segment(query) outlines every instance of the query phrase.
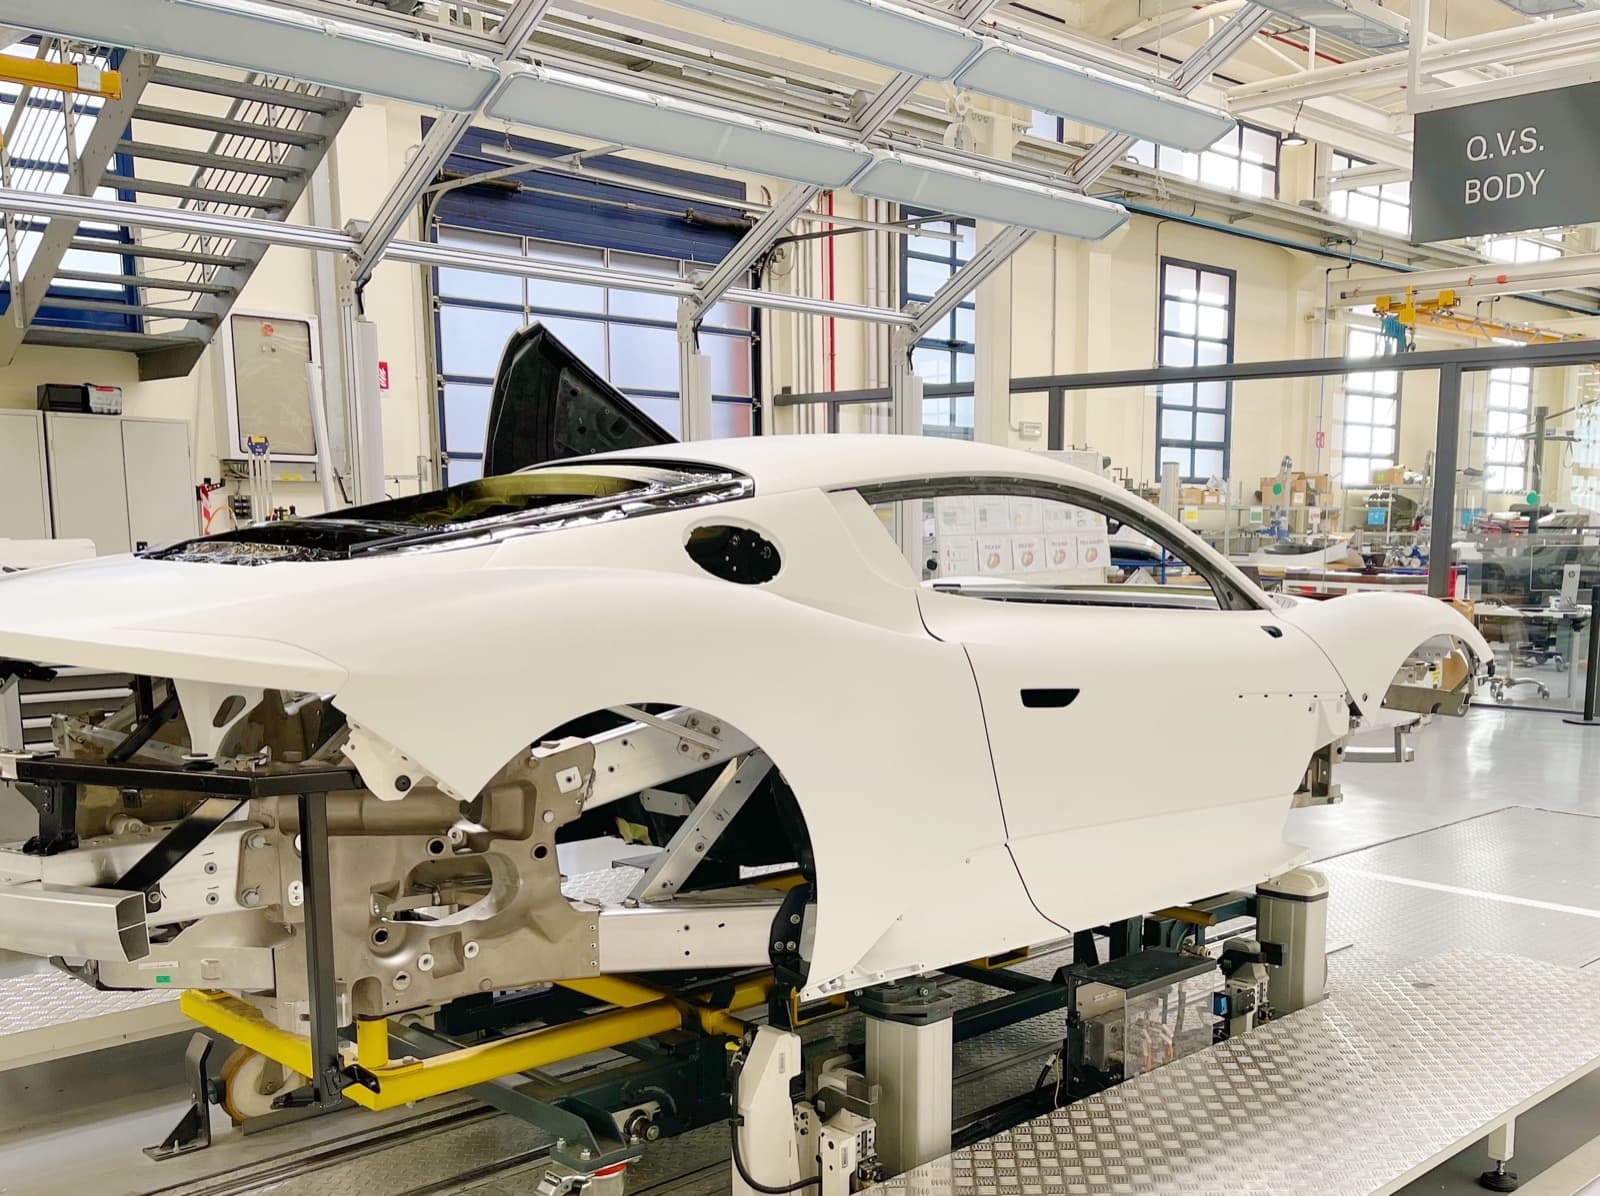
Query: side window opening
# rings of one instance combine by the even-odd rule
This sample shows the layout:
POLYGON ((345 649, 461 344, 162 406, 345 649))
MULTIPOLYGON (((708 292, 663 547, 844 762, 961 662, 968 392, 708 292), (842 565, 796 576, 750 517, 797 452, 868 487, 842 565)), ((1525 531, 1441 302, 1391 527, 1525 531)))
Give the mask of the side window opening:
POLYGON ((921 546, 917 561, 923 585, 941 592, 994 601, 1215 611, 1253 608, 1258 604, 1192 546, 1097 494, 1016 479, 940 479, 862 489, 861 496, 873 506, 890 537, 921 546))

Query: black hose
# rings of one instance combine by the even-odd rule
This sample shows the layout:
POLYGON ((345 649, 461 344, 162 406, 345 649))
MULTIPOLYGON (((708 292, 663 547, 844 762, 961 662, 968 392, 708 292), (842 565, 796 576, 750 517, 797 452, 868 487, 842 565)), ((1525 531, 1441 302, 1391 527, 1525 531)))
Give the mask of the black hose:
POLYGON ((774 1186, 760 1183, 751 1176, 742 1158, 738 1141, 739 1118, 734 1118, 729 1120, 732 1161, 737 1172, 745 1184, 757 1192, 773 1196, 785 1196, 802 1191, 809 1187, 821 1185, 821 1176, 799 1181, 785 1186, 774 1186))

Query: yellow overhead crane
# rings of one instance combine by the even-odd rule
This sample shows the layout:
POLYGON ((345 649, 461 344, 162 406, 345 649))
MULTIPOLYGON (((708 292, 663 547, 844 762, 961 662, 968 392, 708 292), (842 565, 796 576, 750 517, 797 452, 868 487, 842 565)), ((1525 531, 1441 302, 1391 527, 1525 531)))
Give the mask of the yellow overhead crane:
POLYGON ((102 97, 108 99, 121 99, 122 81, 118 71, 89 64, 51 62, 39 59, 17 57, 5 54, 0 56, 0 81, 30 87, 102 97))
POLYGON ((1401 326, 1410 329, 1426 327, 1487 340, 1512 340, 1530 344, 1559 343, 1571 338, 1537 328, 1513 325, 1466 315, 1457 311, 1460 301, 1456 291, 1449 289, 1441 290, 1436 298, 1418 299, 1413 288, 1407 287, 1403 297, 1379 296, 1374 303, 1374 310, 1381 316, 1394 318, 1401 326))

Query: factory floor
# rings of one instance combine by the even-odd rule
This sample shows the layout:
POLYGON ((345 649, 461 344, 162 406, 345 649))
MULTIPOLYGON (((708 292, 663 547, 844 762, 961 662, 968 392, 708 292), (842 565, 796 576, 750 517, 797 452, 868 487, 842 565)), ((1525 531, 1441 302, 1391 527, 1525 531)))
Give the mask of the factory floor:
MULTIPOLYGON (((1442 719, 1415 738, 1417 757, 1412 765, 1347 765, 1340 771, 1344 802, 1291 813, 1288 836, 1327 861, 1336 900, 1365 886, 1360 920, 1335 916, 1329 923, 1335 968, 1366 950, 1444 951, 1477 934, 1485 948, 1600 970, 1600 916, 1600 878, 1578 858, 1590 843, 1589 821, 1541 822, 1537 810, 1600 817, 1600 730, 1569 726, 1556 715, 1479 707, 1462 720, 1442 719), (1450 886, 1417 880, 1382 887, 1377 871, 1402 872, 1395 852, 1407 853, 1412 866, 1471 867, 1473 889, 1452 875, 1450 886), (1408 914, 1445 889, 1453 911, 1478 903, 1494 915, 1469 925, 1408 914), (1542 834, 1549 840, 1550 871, 1529 864, 1543 860, 1542 834), (1582 828, 1582 834, 1540 829, 1560 825, 1582 828)), ((214 1150, 163 1164, 148 1163, 137 1148, 160 1138, 182 1109, 181 1037, 166 1037, 72 1059, 0 1073, 0 1196, 50 1196, 81 1191, 101 1196, 248 1192, 287 1196, 507 1193, 533 1190, 538 1150, 519 1123, 481 1113, 465 1100, 440 1101, 380 1117, 341 1115, 246 1139, 221 1126, 214 1150)), ((1570 1087, 1519 1120, 1515 1167, 1525 1182, 1600 1134, 1599 1073, 1570 1087)), ((707 1193, 727 1191, 725 1131, 713 1129, 655 1149, 656 1167, 641 1166, 633 1192, 707 1193), (707 1155, 654 1180, 655 1169, 674 1170, 673 1156, 707 1155)), ((1401 1189, 1408 1194, 1474 1192, 1485 1154, 1479 1144, 1401 1189)))

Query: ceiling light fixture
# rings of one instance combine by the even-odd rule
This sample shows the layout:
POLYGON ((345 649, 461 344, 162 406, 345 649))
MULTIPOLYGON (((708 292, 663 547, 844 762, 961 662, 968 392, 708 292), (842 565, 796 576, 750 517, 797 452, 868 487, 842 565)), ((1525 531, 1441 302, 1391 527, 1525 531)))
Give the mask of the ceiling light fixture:
POLYGON ((1136 80, 1060 59, 1025 46, 991 41, 979 56, 959 73, 956 84, 974 91, 1105 129, 1193 152, 1203 150, 1234 129, 1236 121, 1227 113, 1136 80))
POLYGON ((1404 20, 1369 3, 1363 4, 1358 0, 1260 0, 1261 6, 1300 22, 1322 34, 1332 36, 1360 49, 1375 51, 1399 48, 1408 44, 1408 35, 1404 20))
POLYGON ((874 162, 854 183, 851 190, 866 196, 1078 239, 1099 240, 1109 235, 1129 219, 1123 206, 1029 180, 929 158, 897 153, 880 153, 874 162))
POLYGON ((1309 141, 1306 137, 1298 133, 1298 121, 1304 106, 1303 100, 1297 107, 1290 131, 1281 138, 1280 145, 1286 147, 1297 147, 1306 145, 1309 141))
POLYGON ((966 29, 883 0, 669 0, 679 6, 887 67, 939 81, 948 81, 984 47, 983 39, 966 29))
POLYGON ((507 72, 506 81, 485 110, 490 117, 619 145, 829 188, 844 188, 872 159, 870 150, 839 137, 604 80, 593 79, 551 67, 527 67, 507 72))
POLYGON ((0 24, 100 45, 127 47, 251 71, 283 76, 450 111, 474 111, 497 83, 500 74, 488 58, 390 33, 319 17, 249 0, 71 0, 0 0, 0 24))

